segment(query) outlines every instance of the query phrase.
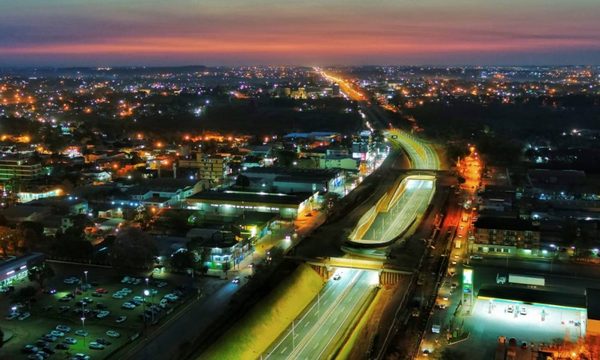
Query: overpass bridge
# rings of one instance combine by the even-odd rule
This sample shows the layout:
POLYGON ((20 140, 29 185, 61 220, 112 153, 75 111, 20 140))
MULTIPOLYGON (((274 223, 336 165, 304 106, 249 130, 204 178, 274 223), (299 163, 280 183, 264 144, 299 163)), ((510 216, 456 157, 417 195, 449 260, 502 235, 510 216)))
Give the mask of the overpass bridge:
POLYGON ((325 280, 329 280, 337 269, 353 269, 377 271, 380 285, 396 285, 402 277, 411 276, 415 273, 413 270, 398 268, 380 261, 367 259, 360 259, 345 257, 310 258, 296 257, 291 256, 287 258, 308 264, 314 270, 325 280))

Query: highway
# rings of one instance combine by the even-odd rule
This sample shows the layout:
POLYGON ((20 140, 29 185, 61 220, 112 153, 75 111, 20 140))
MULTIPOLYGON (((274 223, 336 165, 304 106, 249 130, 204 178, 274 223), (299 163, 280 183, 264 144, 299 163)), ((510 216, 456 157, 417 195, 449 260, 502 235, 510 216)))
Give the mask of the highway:
POLYGON ((434 149, 426 142, 410 134, 398 129, 390 129, 384 133, 387 139, 393 144, 398 147, 401 147, 407 154, 411 162, 412 168, 416 170, 438 170, 440 167, 440 161, 434 149))
POLYGON ((434 192, 433 184, 433 180, 424 180, 408 179, 403 194, 389 211, 378 213, 372 224, 363 237, 363 239, 351 241, 358 243, 386 243, 391 241, 404 232, 413 222, 418 216, 424 213, 434 192))
POLYGON ((351 325, 355 316, 378 283, 378 275, 376 271, 344 269, 337 272, 341 275, 340 279, 329 281, 318 297, 311 303, 307 309, 264 354, 263 359, 322 359, 332 351, 336 343, 340 339, 347 327, 351 325))

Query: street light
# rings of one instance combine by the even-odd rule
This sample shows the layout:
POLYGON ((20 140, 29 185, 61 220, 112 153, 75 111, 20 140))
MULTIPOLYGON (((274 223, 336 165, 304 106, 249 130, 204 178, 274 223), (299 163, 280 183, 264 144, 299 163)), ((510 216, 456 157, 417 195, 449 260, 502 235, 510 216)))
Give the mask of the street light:
POLYGON ((85 343, 87 333, 86 335, 85 330, 85 319, 86 319, 85 317, 81 317, 82 325, 82 329, 84 333, 82 334, 84 334, 83 338, 84 346, 84 348, 86 344, 85 343))
POLYGON ((86 293, 88 289, 88 270, 85 270, 84 273, 85 277, 86 293))

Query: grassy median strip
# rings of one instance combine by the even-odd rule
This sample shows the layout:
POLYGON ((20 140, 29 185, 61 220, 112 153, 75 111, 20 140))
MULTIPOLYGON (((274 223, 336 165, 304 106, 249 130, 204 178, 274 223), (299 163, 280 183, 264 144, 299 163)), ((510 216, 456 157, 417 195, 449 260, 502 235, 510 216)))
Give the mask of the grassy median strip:
POLYGON ((259 303, 232 328, 217 340, 199 359, 216 359, 220 360, 233 359, 255 359, 269 347, 298 315, 308 306, 322 288, 323 282, 319 275, 306 264, 302 264, 295 271, 292 276, 281 284, 259 303))
POLYGON ((363 330, 367 324, 372 315, 381 296, 382 291, 377 291, 377 292, 367 308, 362 315, 359 321, 353 329, 351 333, 343 344, 343 345, 335 356, 335 360, 344 360, 349 358, 355 343, 362 334, 363 330))

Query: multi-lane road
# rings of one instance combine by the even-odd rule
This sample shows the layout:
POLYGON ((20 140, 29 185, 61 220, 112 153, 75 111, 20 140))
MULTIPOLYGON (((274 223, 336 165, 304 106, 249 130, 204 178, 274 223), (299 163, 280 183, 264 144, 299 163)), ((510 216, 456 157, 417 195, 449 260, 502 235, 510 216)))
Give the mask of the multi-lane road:
POLYGON ((411 167, 416 170, 438 170, 440 167, 440 162, 436 152, 430 144, 406 132, 396 129, 390 129, 385 132, 386 138, 393 144, 403 149, 407 154, 411 162, 411 167))
POLYGON ((389 211, 378 213, 370 228, 366 231, 362 239, 353 241, 357 243, 366 244, 388 243, 404 232, 413 222, 418 216, 424 213, 434 192, 433 184, 433 180, 426 180, 408 179, 403 193, 396 203, 391 207, 389 211))
POLYGON ((329 281, 319 295, 302 314, 267 351, 262 358, 267 359, 322 359, 331 352, 346 330, 353 322, 354 316, 358 314, 361 307, 370 296, 378 283, 378 275, 376 271, 346 269, 337 271, 341 278, 329 281))

